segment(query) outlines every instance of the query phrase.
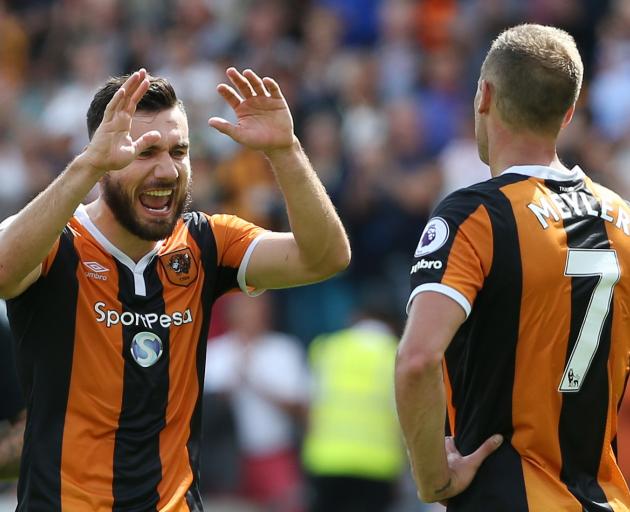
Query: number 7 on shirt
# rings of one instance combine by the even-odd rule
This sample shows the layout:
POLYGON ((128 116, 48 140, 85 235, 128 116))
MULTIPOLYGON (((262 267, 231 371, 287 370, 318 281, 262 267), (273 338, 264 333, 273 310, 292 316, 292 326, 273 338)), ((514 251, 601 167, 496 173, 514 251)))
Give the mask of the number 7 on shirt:
POLYGON ((583 249, 569 249, 566 264, 565 275, 572 277, 587 277, 598 276, 599 279, 593 290, 584 319, 558 389, 561 392, 576 392, 580 390, 592 361, 599 345, 605 321, 609 314, 614 288, 620 277, 620 268, 615 250, 583 249))

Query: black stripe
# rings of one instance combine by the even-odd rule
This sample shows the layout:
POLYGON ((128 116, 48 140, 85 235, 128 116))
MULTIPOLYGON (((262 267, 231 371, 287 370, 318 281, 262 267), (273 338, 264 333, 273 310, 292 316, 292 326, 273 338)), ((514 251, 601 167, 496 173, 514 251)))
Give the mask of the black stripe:
POLYGON ((436 283, 441 281, 447 268, 447 259, 456 238, 458 227, 464 223, 482 204, 487 205, 496 195, 498 189, 506 185, 527 179, 527 177, 515 174, 506 174, 452 193, 443 200, 432 214, 431 220, 435 217, 442 217, 449 223, 449 236, 443 246, 427 255, 419 256, 414 256, 411 278, 411 292, 418 286, 427 282, 436 283), (438 268, 427 269, 417 267, 421 260, 434 261, 439 261, 443 264, 438 268))
MULTIPOLYGON (((114 511, 141 512, 156 510, 159 499, 157 487, 162 478, 162 469, 159 450, 159 436, 166 423, 165 417, 168 400, 169 378, 169 328, 161 325, 159 321, 148 326, 141 320, 130 325, 122 325, 124 369, 123 396, 118 428, 115 439, 113 487, 114 511), (156 334, 161 340, 163 353, 156 363, 144 368, 132 356, 131 347, 133 339, 142 332, 156 334)), ((117 262, 119 277, 119 299, 122 305, 123 314, 155 314, 159 316, 165 313, 163 287, 156 270, 157 257, 145 269, 146 297, 135 295, 133 274, 127 267, 117 262)))
MULTIPOLYGON (((476 299, 472 313, 460 329, 446 352, 447 365, 454 391, 453 399, 456 410, 455 442, 464 455, 472 453, 492 434, 500 433, 509 441, 513 433, 512 414, 512 400, 522 292, 522 263, 517 229, 511 203, 502 192, 496 191, 484 203, 491 221, 493 237, 493 261, 491 269, 476 299), (496 315, 497 304, 501 304, 501 313, 496 315)), ((519 512, 528 510, 526 490, 520 457, 509 442, 505 442, 503 446, 486 460, 469 488, 449 506, 449 511, 460 510, 486 512, 502 511, 519 512)))
MULTIPOLYGON (((597 351, 578 392, 563 393, 558 433, 562 460, 562 467, 560 477, 570 491, 581 503, 586 512, 608 512, 612 511, 604 492, 597 480, 604 441, 608 410, 609 394, 607 366, 611 341, 612 309, 605 322, 597 351)), ((573 216, 564 221, 568 248, 609 249, 610 245, 603 218, 587 216, 583 217, 573 216)), ((565 362, 566 366, 580 331, 594 290, 599 277, 572 277, 571 316, 569 340, 565 362)), ((594 209, 600 213, 601 207, 588 189, 584 188, 583 192, 587 194, 594 209)), ((551 190, 558 191, 558 184, 554 182, 545 183, 551 190)))
POLYGON ((57 255, 47 275, 41 278, 22 295, 8 302, 8 311, 14 338, 17 344, 17 356, 18 370, 24 391, 28 409, 28 414, 18 489, 18 511, 39 512, 61 511, 61 462, 65 414, 69 392, 75 334, 75 321, 78 292, 78 283, 76 275, 79 258, 73 243, 74 237, 67 228, 61 236, 57 255))
POLYGON ((199 461, 201 441, 202 407, 203 387, 205 371, 205 363, 208 331, 210 322, 212 305, 217 295, 215 291, 217 275, 217 247, 214 235, 205 216, 197 213, 184 216, 188 229, 192 237, 201 251, 201 264, 204 270, 205 279, 202 292, 203 321, 196 349, 196 358, 199 392, 190 424, 190 435, 187 445, 189 456, 189 460, 193 473, 193 482, 186 496, 188 506, 192 512, 203 512, 203 507, 199 487, 199 461))
POLYGON ((213 295, 215 300, 228 291, 237 288, 238 284, 237 280, 238 268, 221 266, 215 267, 216 279, 215 277, 214 291, 213 295))
MULTIPOLYGON (((447 512, 527 512, 528 510, 520 455, 509 442, 504 442, 499 449, 486 459, 479 469, 472 483, 465 491, 448 501, 447 512)), ((535 510, 531 512, 555 512, 550 509, 545 511, 535 510)))

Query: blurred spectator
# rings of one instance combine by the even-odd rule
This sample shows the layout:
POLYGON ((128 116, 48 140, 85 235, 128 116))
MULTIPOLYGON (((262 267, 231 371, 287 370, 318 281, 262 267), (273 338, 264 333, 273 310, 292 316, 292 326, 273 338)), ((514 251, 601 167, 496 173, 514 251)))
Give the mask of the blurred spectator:
POLYGON ((344 31, 344 43, 352 46, 371 46, 376 40, 378 32, 378 24, 377 22, 380 0, 316 0, 317 3, 334 9, 338 14, 343 23, 344 31))
POLYGON ((88 142, 85 126, 85 116, 93 96, 95 90, 100 84, 103 78, 112 74, 112 68, 109 64, 106 49, 102 43, 89 42, 81 44, 69 50, 70 54, 70 80, 64 83, 54 93, 47 104, 42 115, 43 128, 54 149, 55 157, 59 164, 60 172, 64 165, 83 149, 88 142))
POLYGON ((309 347, 309 359, 313 382, 313 391, 308 426, 303 449, 303 462, 310 479, 309 512, 385 512, 393 502, 396 482, 403 468, 403 452, 393 400, 393 374, 397 337, 388 323, 380 318, 382 314, 366 311, 358 322, 350 328, 316 338, 309 347))
POLYGON ((271 304, 269 295, 253 298, 236 294, 228 304, 229 332, 209 342, 206 364, 205 393, 224 394, 233 407, 240 453, 241 485, 242 496, 267 511, 291 512, 300 511, 301 478, 296 448, 295 426, 304 418, 307 394, 307 376, 303 353, 297 340, 289 336, 271 330, 271 304))
POLYGON ((452 39, 452 34, 454 22, 457 12, 457 2, 454 0, 420 0, 415 3, 415 21, 417 25, 417 30, 418 38, 424 49, 431 51, 449 45, 452 39))
MULTIPOLYGON (((298 50, 296 44, 288 34, 288 23, 289 19, 288 2, 281 0, 252 0, 245 11, 241 36, 237 42, 235 50, 237 61, 232 63, 242 68, 249 67, 258 70, 263 74, 278 76, 277 69, 288 69, 297 64, 298 50)), ((279 82, 283 84, 283 92, 287 81, 280 78, 279 82)))
POLYGON ((18 210, 22 204, 28 189, 28 172, 24 156, 20 146, 17 140, 17 135, 9 136, 7 127, 3 127, 0 120, 0 179, 4 185, 0 189, 0 214, 2 219, 18 210))
POLYGON ((275 179, 267 161, 261 153, 244 148, 239 150, 232 157, 221 162, 214 171, 216 184, 221 192, 219 200, 223 208, 248 220, 269 229, 277 227, 279 223, 275 221, 278 215, 283 215, 284 207, 275 179))
POLYGON ((331 108, 336 104, 337 99, 336 95, 343 64, 343 48, 341 44, 342 27, 340 18, 336 12, 327 7, 315 5, 304 15, 302 23, 303 39, 299 61, 300 71, 302 79, 299 101, 303 110, 307 112, 318 109, 331 108))
POLYGON ((24 79, 28 64, 28 39, 20 19, 14 16, 8 11, 4 0, 0 0, 0 85, 6 87, 12 84, 20 84, 24 79))
POLYGON ((422 78, 417 97, 418 116, 424 124, 426 136, 426 150, 431 156, 436 154, 457 134, 457 128, 460 119, 468 115, 473 94, 473 90, 467 90, 463 87, 462 78, 464 74, 464 56, 461 50, 455 45, 439 47, 426 55, 422 72, 422 78))
POLYGON ((630 99, 626 93, 630 85, 630 9, 627 2, 619 3, 618 16, 611 15, 605 23, 605 30, 598 56, 598 74, 594 77, 590 90, 590 104, 596 125, 609 138, 616 140, 623 136, 630 128, 630 99))
MULTIPOLYGON (((352 155, 348 175, 340 203, 341 213, 349 233, 353 251, 353 260, 350 267, 350 279, 358 291, 357 300, 361 300, 362 295, 385 289, 394 296, 390 298, 394 304, 398 302, 408 287, 406 269, 409 254, 416 245, 415 241, 422 230, 441 188, 441 173, 434 160, 427 156, 424 126, 415 114, 415 102, 410 98, 399 98, 390 102, 382 112, 384 116, 383 132, 377 134, 379 138, 352 155)), ((405 308, 400 301, 400 312, 405 308)))
POLYGON ((380 69, 379 74, 379 87, 384 100, 412 95, 418 82, 423 56, 416 39, 416 27, 414 23, 414 10, 415 2, 408 0, 384 0, 380 9, 380 39, 376 51, 380 69), (392 77, 397 77, 393 81, 392 77))

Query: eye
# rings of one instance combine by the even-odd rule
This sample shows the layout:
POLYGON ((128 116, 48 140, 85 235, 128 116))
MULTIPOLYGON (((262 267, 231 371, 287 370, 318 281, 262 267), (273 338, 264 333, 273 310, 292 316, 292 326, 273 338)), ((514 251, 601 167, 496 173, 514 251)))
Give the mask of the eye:
POLYGON ((171 155, 175 158, 181 159, 186 157, 188 153, 187 149, 182 149, 184 148, 180 149, 176 149, 172 151, 171 150, 171 155))
POLYGON ((151 148, 147 148, 138 155, 138 158, 146 158, 150 157, 154 154, 154 150, 151 148))

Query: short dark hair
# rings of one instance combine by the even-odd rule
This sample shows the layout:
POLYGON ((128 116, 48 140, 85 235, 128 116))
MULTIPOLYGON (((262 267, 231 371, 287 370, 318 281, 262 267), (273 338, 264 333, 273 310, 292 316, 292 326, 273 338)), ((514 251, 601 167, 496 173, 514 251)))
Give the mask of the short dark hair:
MULTIPOLYGON (((160 77, 146 76, 150 83, 149 88, 138 104, 137 111, 152 112, 160 112, 177 106, 185 112, 183 104, 177 97, 173 87, 167 79, 160 77)), ((88 135, 90 139, 102 121, 105 109, 108 104, 116 92, 123 85, 130 75, 123 75, 110 78, 96 93, 91 103, 87 113, 87 123, 88 135)))

